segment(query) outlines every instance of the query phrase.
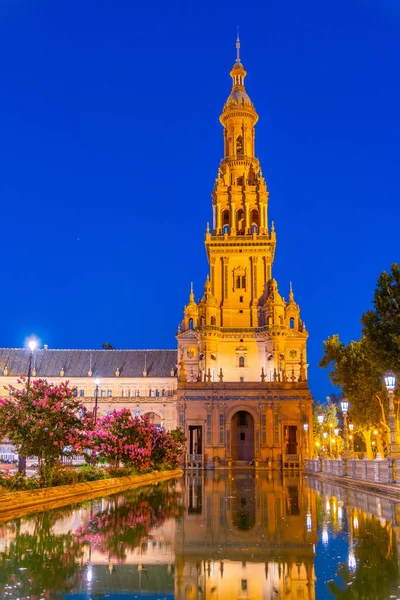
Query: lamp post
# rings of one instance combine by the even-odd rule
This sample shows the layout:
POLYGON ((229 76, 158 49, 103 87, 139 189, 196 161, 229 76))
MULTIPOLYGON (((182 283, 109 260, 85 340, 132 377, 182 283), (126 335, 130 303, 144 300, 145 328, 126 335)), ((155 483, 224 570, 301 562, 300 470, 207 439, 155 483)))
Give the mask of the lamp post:
MULTIPOLYGON (((29 391, 32 368, 32 364, 34 355, 34 351, 37 346, 37 341, 33 338, 31 338, 28 343, 29 351, 30 349, 28 366, 27 383, 27 392, 29 391)), ((26 469, 26 456, 18 455, 18 473, 25 473, 26 469)))
POLYGON ((385 375, 385 384, 388 392, 389 398, 389 415, 390 437, 390 455, 391 457, 399 455, 399 451, 398 446, 396 442, 395 423, 394 415, 393 396, 394 391, 396 387, 396 377, 392 372, 388 371, 385 375))
POLYGON ((97 378, 95 380, 95 396, 94 415, 94 423, 96 426, 97 421, 98 403, 98 396, 100 380, 101 379, 97 378))
POLYGON ((329 423, 329 452, 331 459, 332 457, 332 433, 333 423, 329 423))
POLYGON ((349 437, 350 441, 350 449, 353 457, 354 459, 354 439, 353 435, 354 425, 355 424, 351 423, 349 425, 350 432, 351 432, 349 437))
POLYGON ((348 441, 347 420, 347 415, 349 406, 349 402, 345 400, 344 400, 342 401, 341 402, 341 407, 343 415, 344 423, 344 448, 343 457, 345 458, 349 458, 348 441))
POLYGON ((336 451, 336 458, 338 458, 338 438, 339 430, 340 429, 336 428, 334 430, 335 439, 336 451))
POLYGON ((308 423, 304 423, 303 425, 305 438, 305 458, 308 458, 308 427, 309 429, 308 423))
POLYGON ((320 454, 319 452, 321 459, 323 456, 323 441, 322 428, 324 420, 324 415, 320 414, 317 417, 318 422, 320 427, 320 454))

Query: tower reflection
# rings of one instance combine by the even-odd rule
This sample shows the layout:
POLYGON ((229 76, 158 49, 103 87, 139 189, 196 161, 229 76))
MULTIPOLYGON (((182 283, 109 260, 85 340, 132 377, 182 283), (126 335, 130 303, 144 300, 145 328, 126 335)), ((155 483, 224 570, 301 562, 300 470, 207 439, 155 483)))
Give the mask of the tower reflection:
POLYGON ((307 599, 315 599, 314 546, 317 540, 315 496, 310 493, 303 480, 296 476, 272 477, 267 474, 257 474, 251 471, 234 470, 187 474, 183 484, 184 504, 188 510, 178 529, 175 540, 176 575, 175 580, 175 596, 176 600, 237 599, 269 600, 285 597, 307 599))

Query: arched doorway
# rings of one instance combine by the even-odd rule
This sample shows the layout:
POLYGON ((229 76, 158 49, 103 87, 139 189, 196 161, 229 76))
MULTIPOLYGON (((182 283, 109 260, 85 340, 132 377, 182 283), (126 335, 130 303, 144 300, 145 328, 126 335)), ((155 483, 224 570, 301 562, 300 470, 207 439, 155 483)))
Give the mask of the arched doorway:
POLYGON ((161 419, 159 415, 158 415, 154 412, 147 412, 142 415, 148 418, 149 418, 150 422, 155 425, 161 425, 161 419))
POLYGON ((249 412, 241 410, 234 414, 231 421, 231 436, 232 456, 232 460, 237 460, 250 461, 254 460, 254 420, 252 416, 249 412))

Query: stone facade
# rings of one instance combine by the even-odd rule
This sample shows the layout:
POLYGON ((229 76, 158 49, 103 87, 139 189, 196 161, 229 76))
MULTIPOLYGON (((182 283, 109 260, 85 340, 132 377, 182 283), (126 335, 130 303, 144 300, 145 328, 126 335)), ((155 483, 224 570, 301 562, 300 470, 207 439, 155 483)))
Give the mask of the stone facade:
POLYGON ((187 434, 189 462, 230 463, 236 461, 253 462, 260 466, 290 466, 302 464, 308 445, 305 437, 304 424, 311 424, 312 401, 307 382, 306 343, 308 336, 291 284, 287 302, 280 294, 272 272, 276 243, 275 227, 268 224, 268 190, 255 150, 255 125, 259 117, 243 85, 246 74, 239 55, 231 71, 232 88, 220 118, 223 129, 224 150, 212 196, 213 224, 206 229, 205 244, 210 269, 201 299, 196 303, 192 287, 178 335, 179 372, 178 376, 179 422, 187 434))

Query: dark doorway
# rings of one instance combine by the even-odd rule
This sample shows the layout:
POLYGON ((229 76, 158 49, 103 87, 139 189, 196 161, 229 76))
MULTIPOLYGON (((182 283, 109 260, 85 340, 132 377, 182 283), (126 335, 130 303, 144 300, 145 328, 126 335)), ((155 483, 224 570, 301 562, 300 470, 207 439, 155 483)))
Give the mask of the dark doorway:
POLYGON ((254 458, 254 420, 251 414, 246 411, 239 411, 233 415, 231 423, 232 455, 232 460, 242 460, 251 462, 254 458))
POLYGON ((293 455, 297 455, 297 426, 285 426, 285 438, 286 450, 286 454, 293 455))
POLYGON ((192 455, 198 455, 196 456, 202 455, 202 426, 189 426, 189 454, 192 455))

